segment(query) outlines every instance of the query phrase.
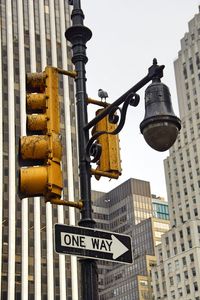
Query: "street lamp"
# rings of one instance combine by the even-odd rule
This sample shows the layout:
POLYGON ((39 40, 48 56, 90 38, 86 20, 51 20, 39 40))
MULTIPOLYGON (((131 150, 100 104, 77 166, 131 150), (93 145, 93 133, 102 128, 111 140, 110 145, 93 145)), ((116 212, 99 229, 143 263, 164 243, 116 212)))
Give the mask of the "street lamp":
MULTIPOLYGON (((92 217, 91 190, 91 162, 96 162, 101 154, 101 149, 95 141, 102 134, 106 132, 96 132, 90 139, 88 131, 107 115, 109 118, 110 122, 116 123, 116 111, 119 110, 121 117, 115 130, 108 134, 118 134, 124 125, 128 105, 135 106, 139 105, 139 96, 136 92, 152 80, 152 82, 146 91, 145 98, 145 117, 140 125, 140 129, 145 139, 150 146, 156 150, 160 151, 164 151, 170 148, 175 141, 181 126, 180 120, 174 114, 172 107, 169 90, 166 85, 162 84, 160 79, 163 77, 163 72, 164 66, 158 66, 155 58, 153 64, 149 69, 147 75, 113 103, 104 108, 95 118, 88 122, 87 105, 87 100, 85 66, 88 60, 86 54, 86 43, 92 38, 92 31, 83 24, 84 16, 81 6, 80 0, 69 0, 69 4, 73 6, 71 18, 72 20, 72 26, 67 29, 65 35, 67 40, 71 42, 72 46, 72 60, 77 75, 75 79, 77 108, 78 140, 79 155, 80 187, 81 199, 83 202, 83 207, 81 211, 81 218, 79 222, 79 226, 94 228, 95 222, 92 217)), ((98 278, 96 262, 90 259, 80 259, 81 269, 81 287, 83 300, 98 300, 98 278)))
MULTIPOLYGON (((157 77, 157 75, 153 77, 152 82, 147 88, 145 92, 145 116, 143 120, 140 125, 140 129, 147 143, 154 149, 158 151, 165 151, 169 149, 174 143, 177 137, 179 131, 181 127, 180 121, 174 114, 172 106, 170 93, 168 87, 161 82, 159 73, 157 77)), ((153 67, 157 65, 156 58, 153 61, 153 67)))

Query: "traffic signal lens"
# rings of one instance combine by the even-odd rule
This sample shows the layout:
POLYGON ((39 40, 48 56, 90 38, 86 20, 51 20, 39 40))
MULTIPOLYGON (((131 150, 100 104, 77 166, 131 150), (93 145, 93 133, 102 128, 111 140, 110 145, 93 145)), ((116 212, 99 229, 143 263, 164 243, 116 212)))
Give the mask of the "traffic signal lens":
POLYGON ((19 179, 20 191, 20 195, 23 199, 25 197, 38 196, 44 196, 47 191, 47 182, 48 178, 47 173, 47 167, 45 166, 33 166, 35 167, 21 168, 20 170, 19 179))
POLYGON ((41 133, 45 133, 47 130, 47 116, 44 114, 33 114, 31 115, 27 115, 27 132, 28 134, 33 133, 31 134, 36 133, 40 134, 41 133))
POLYGON ((44 160, 48 158, 49 146, 49 140, 48 136, 44 135, 34 135, 32 136, 24 136, 20 138, 20 158, 23 160, 44 160))
POLYGON ((33 113, 33 112, 37 113, 45 111, 46 107, 46 95, 44 94, 35 93, 37 94, 32 93, 34 94, 27 94, 26 99, 26 109, 27 113, 33 113))
POLYGON ((26 91, 32 93, 43 93, 45 91, 46 85, 46 73, 44 72, 40 72, 42 73, 27 73, 26 76, 26 91))

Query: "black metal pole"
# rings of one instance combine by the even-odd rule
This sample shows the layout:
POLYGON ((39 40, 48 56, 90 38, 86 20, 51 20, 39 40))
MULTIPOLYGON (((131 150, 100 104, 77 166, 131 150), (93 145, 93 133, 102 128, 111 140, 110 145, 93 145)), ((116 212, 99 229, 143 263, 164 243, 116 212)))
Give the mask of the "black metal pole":
MULTIPOLYGON (((92 218, 91 191, 91 185, 90 164, 86 159, 86 146, 89 140, 89 131, 84 129, 84 128, 88 122, 87 107, 86 78, 85 64, 86 64, 88 60, 86 54, 86 43, 92 37, 92 33, 89 28, 85 27, 83 23, 84 17, 83 11, 81 9, 80 0, 73 0, 73 8, 71 17, 72 19, 72 26, 66 30, 65 37, 71 42, 73 54, 72 57, 72 62, 75 66, 75 71, 77 72, 77 76, 75 80, 76 84, 76 96, 78 132, 79 154, 80 187, 81 199, 84 204, 84 206, 81 212, 81 219, 79 222, 79 226, 90 227, 94 227, 95 222, 92 218)), ((81 286, 82 300, 98 300, 98 277, 96 261, 89 259, 80 259, 81 269, 81 286)))

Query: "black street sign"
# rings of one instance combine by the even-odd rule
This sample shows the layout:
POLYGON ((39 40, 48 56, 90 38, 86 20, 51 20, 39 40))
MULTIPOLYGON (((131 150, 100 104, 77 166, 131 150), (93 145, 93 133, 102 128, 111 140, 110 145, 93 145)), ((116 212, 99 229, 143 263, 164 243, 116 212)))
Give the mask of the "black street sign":
POLYGON ((89 257, 89 258, 106 260, 118 262, 131 264, 132 260, 131 237, 129 236, 107 231, 103 231, 96 229, 88 228, 77 226, 71 226, 60 224, 55 224, 55 252, 62 254, 67 254, 84 257, 89 257))

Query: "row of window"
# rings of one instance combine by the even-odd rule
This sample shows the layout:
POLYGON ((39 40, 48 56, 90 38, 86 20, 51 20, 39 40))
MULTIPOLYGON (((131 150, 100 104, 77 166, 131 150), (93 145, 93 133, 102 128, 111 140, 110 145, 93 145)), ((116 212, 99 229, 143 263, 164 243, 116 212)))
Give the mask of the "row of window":
MULTIPOLYGON (((189 225, 188 227, 186 227, 187 236, 188 235, 192 234, 191 233, 191 229, 189 225)), ((177 238, 183 238, 183 230, 180 230, 179 233, 179 237, 177 238)), ((176 234, 174 233, 172 233, 172 239, 175 243, 176 239, 176 234)), ((168 245, 169 245, 169 239, 168 235, 165 239, 165 244, 168 245)), ((198 225, 197 228, 197 232, 200 233, 200 225, 198 225)))
POLYGON ((195 63, 198 70, 200 69, 200 62, 199 53, 197 53, 199 52, 195 53, 195 62, 194 62, 191 56, 189 59, 188 69, 187 67, 186 63, 183 63, 183 71, 184 79, 186 80, 188 77, 188 71, 189 69, 189 71, 191 75, 194 74, 194 63, 195 63))

